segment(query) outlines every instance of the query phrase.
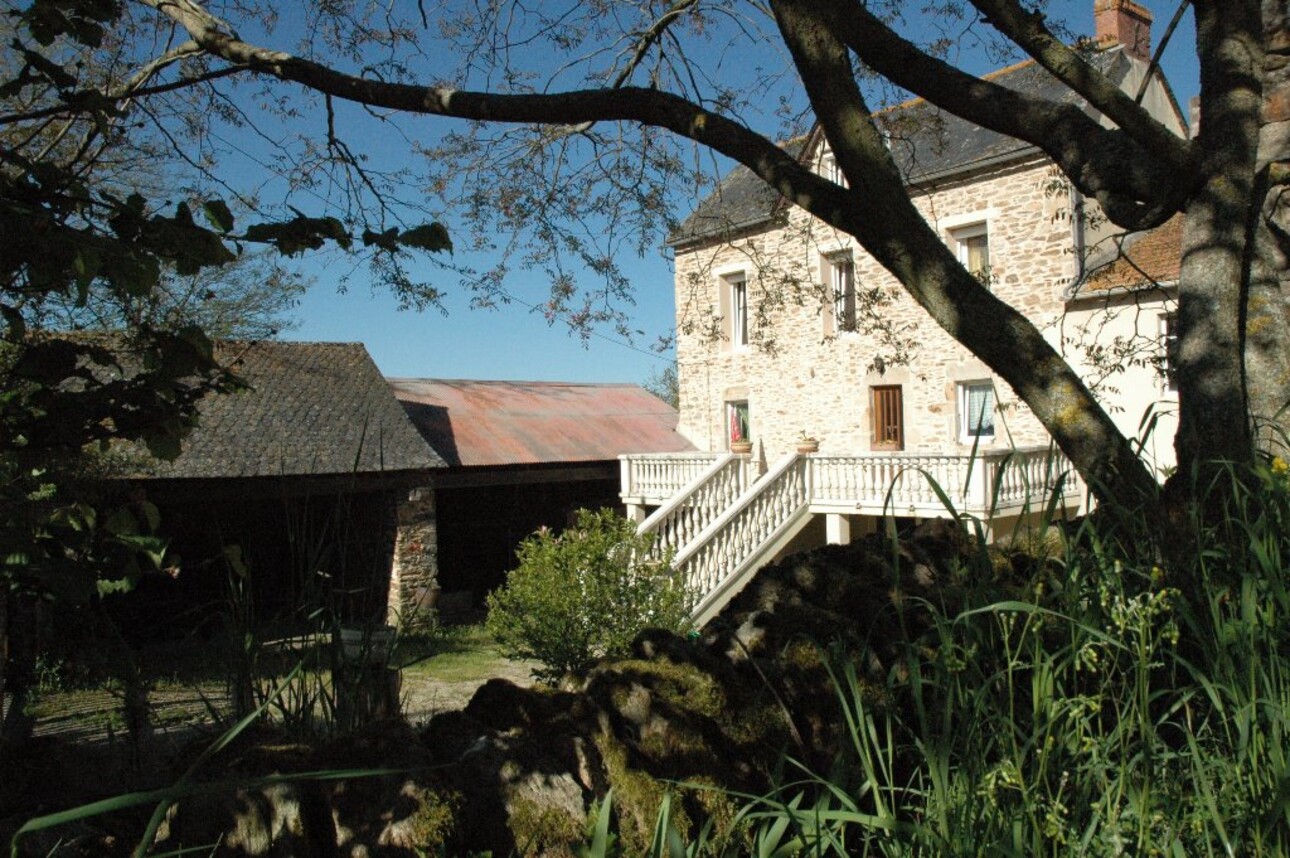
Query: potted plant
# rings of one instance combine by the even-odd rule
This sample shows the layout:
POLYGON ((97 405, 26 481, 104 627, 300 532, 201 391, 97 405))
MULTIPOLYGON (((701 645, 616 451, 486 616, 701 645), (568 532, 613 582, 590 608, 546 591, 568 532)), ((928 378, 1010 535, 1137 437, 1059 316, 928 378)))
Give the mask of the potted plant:
POLYGON ((730 452, 738 454, 748 454, 752 452, 753 446, 752 440, 747 437, 746 424, 746 414, 733 407, 730 412, 730 452))
POLYGON ((796 449, 799 454, 806 454, 818 452, 819 448, 819 439, 809 435, 802 429, 796 442, 796 449))

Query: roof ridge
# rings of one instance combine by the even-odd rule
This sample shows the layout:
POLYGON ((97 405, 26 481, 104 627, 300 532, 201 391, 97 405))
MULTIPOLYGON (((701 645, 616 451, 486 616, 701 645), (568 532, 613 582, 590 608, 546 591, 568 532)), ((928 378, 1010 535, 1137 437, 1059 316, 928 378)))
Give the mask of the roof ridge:
MULTIPOLYGON (((1030 57, 999 69, 994 70, 981 75, 973 76, 975 80, 992 80, 998 77, 1018 71, 1024 67, 1037 64, 1037 60, 1030 57)), ((924 102, 929 103, 927 98, 920 96, 916 96, 899 103, 885 107, 872 114, 877 116, 903 109, 907 109, 924 102)))

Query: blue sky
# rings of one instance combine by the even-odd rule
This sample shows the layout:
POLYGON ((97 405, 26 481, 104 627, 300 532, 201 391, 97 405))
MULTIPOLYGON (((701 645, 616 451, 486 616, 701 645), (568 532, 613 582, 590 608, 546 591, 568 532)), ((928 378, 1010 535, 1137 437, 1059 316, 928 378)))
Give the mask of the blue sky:
MULTIPOLYGON (((539 299, 545 287, 538 273, 515 272, 507 282, 507 290, 521 300, 493 309, 470 309, 449 272, 427 274, 450 294, 445 302, 446 316, 434 308, 423 312, 399 311, 394 297, 367 289, 360 274, 352 278, 345 293, 337 291, 342 274, 353 266, 333 255, 306 259, 301 268, 316 280, 296 311, 300 325, 285 338, 304 341, 358 341, 363 343, 386 376, 599 382, 642 382, 669 364, 671 353, 660 355, 649 347, 661 335, 671 334, 674 317, 672 271, 661 249, 642 258, 618 259, 635 287, 636 305, 631 310, 631 327, 643 333, 630 343, 610 331, 601 331, 585 342, 561 322, 553 324, 524 301, 539 299)), ((1198 89, 1190 12, 1169 46, 1162 65, 1183 108, 1198 89)), ((1059 0, 1052 9, 1065 13, 1073 28, 1086 32, 1091 29, 1091 0, 1059 0)), ((1179 0, 1146 0, 1155 17, 1153 36, 1158 41, 1177 7, 1179 0)), ((978 60, 963 65, 975 73, 989 69, 978 60)))

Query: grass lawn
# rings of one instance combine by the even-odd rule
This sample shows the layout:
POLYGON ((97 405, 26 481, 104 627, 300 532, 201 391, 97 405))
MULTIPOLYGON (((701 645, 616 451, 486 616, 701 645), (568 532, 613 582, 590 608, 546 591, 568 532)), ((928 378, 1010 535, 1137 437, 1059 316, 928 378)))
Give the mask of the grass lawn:
POLYGON ((445 682, 482 682, 501 673, 506 666, 513 663, 504 657, 497 643, 481 624, 462 626, 443 626, 432 635, 408 639, 400 643, 394 659, 404 672, 405 678, 422 678, 445 682))

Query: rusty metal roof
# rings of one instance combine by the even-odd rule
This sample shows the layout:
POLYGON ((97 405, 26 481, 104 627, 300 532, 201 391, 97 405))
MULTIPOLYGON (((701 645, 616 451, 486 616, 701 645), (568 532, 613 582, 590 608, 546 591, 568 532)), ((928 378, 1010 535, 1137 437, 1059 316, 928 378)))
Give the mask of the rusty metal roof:
POLYGON ((638 385, 426 379, 388 379, 390 386, 427 442, 451 466, 478 466, 585 462, 611 460, 625 453, 676 452, 695 449, 676 432, 677 411, 638 385))

